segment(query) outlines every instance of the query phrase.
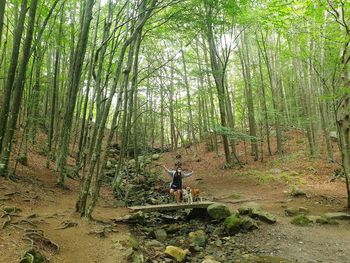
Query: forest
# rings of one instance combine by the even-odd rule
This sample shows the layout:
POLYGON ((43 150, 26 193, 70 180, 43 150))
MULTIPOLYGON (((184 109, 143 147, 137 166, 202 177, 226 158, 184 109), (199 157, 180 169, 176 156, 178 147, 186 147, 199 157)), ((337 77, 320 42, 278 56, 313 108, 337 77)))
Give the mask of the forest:
POLYGON ((350 224, 350 2, 346 0, 55 0, 0 0, 0 262, 203 262, 349 262, 350 224), (169 192, 169 184, 178 173, 180 167, 185 186, 179 188, 181 202, 169 192), (192 203, 194 190, 198 190, 201 199, 192 203), (192 198, 185 204, 186 186, 192 198), (162 211, 172 205, 172 211, 162 211))

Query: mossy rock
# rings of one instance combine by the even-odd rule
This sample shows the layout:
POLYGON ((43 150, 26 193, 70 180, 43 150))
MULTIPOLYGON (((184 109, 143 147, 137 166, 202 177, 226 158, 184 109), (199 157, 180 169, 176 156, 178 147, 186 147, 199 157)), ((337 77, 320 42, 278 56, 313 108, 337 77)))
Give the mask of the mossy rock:
POLYGON ((183 262, 185 260, 186 256, 186 251, 178 247, 174 246, 167 246, 165 250, 165 254, 169 255, 170 256, 176 260, 178 262, 183 262))
POLYGON ((295 217, 294 217, 291 222, 292 224, 300 226, 307 226, 311 223, 313 222, 310 219, 304 215, 299 215, 295 217))
POLYGON ((241 226, 242 230, 250 231, 251 230, 257 229, 259 228, 257 222, 253 219, 249 217, 242 217, 241 220, 241 226))
POLYGON ((231 215, 225 219, 224 224, 226 231, 230 234, 235 234, 239 232, 240 232, 242 224, 242 219, 239 217, 235 215, 231 215))
POLYGON ((295 208, 291 207, 285 209, 285 215, 287 216, 291 216, 289 217, 295 216, 299 214, 299 210, 295 208))
POLYGON ((306 193, 297 186, 293 186, 291 190, 290 195, 293 197, 305 197, 306 195, 306 193))
POLYGON ((217 203, 215 203, 207 207, 207 211, 210 217, 217 220, 221 220, 226 218, 231 215, 231 213, 229 209, 226 205, 217 203))
POLYGON ((202 230, 198 230, 194 232, 190 232, 188 236, 193 244, 198 246, 200 247, 204 247, 206 245, 207 239, 206 233, 202 230))

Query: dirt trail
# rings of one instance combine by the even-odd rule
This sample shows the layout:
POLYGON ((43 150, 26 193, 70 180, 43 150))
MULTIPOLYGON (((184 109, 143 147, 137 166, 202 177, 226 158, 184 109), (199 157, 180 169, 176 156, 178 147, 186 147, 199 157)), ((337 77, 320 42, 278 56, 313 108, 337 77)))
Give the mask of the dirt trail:
MULTIPOLYGON (((17 262, 24 251, 30 247, 29 242, 22 239, 25 229, 33 228, 42 230, 45 237, 59 246, 60 250, 56 255, 47 251, 45 253, 51 262, 65 262, 69 263, 78 262, 114 262, 126 262, 123 255, 124 251, 120 243, 128 237, 128 227, 121 225, 113 225, 112 220, 127 213, 126 209, 113 207, 114 199, 107 189, 103 189, 101 198, 93 216, 96 221, 88 221, 80 218, 74 211, 75 202, 78 195, 78 181, 68 180, 69 190, 62 190, 55 186, 56 181, 54 173, 41 166, 46 162, 39 156, 34 157, 35 162, 33 166, 21 167, 17 173, 21 175, 18 182, 9 182, 0 177, 0 198, 6 197, 7 200, 0 201, 0 207, 9 206, 18 208, 22 210, 12 217, 12 223, 21 220, 27 220, 33 223, 33 225, 24 224, 12 225, 0 230, 0 262, 8 263, 17 262), (107 236, 100 236, 104 228, 107 236), (70 223, 74 226, 62 229, 70 223), (28 220, 29 215, 34 217, 28 220)), ((4 222, 4 218, 0 218, 0 225, 4 222)))
MULTIPOLYGON (((338 165, 328 163, 323 160, 309 160, 305 152, 300 150, 298 154, 287 155, 281 158, 274 156, 264 162, 250 162, 243 168, 223 169, 223 158, 217 158, 213 153, 201 154, 202 162, 192 161, 194 153, 182 152, 184 161, 182 168, 196 171, 194 176, 186 181, 187 185, 199 187, 204 190, 208 198, 224 202, 234 210, 246 203, 232 204, 240 200, 250 200, 261 205, 262 209, 274 214, 278 218, 278 223, 274 225, 264 225, 258 230, 245 234, 236 235, 236 240, 250 253, 254 253, 283 257, 298 262, 333 262, 346 263, 350 261, 350 221, 339 221, 339 225, 314 225, 305 227, 295 226, 290 223, 292 218, 286 216, 284 210, 288 207, 304 207, 310 210, 310 215, 321 215, 328 212, 346 211, 346 193, 344 183, 340 181, 330 182, 330 175, 338 165), (298 185, 307 193, 307 197, 297 198, 291 198, 289 194, 292 185, 298 185)), ((175 155, 171 153, 163 158, 163 162, 171 167, 175 155)), ((206 152, 202 147, 201 152, 206 152)))
MULTIPOLYGON (((329 175, 339 165, 327 163, 324 159, 309 160, 303 146, 295 143, 300 134, 291 134, 286 145, 287 155, 267 157, 263 162, 254 162, 244 156, 241 158, 248 163, 242 168, 222 169, 224 162, 222 155, 218 157, 213 153, 207 153, 201 144, 199 148, 201 161, 197 162, 194 152, 190 150, 181 151, 184 160, 183 169, 194 170, 194 175, 185 180, 185 184, 202 189, 206 198, 226 203, 233 210, 244 204, 232 204, 240 200, 250 200, 256 202, 265 210, 277 216, 279 222, 275 225, 261 225, 260 229, 249 233, 236 235, 235 239, 251 253, 279 256, 300 262, 349 262, 350 254, 350 223, 341 221, 339 225, 315 225, 308 227, 300 227, 290 224, 291 218, 284 215, 285 207, 307 207, 312 215, 321 215, 327 212, 344 211, 346 193, 343 182, 329 183, 329 175), (294 183, 306 191, 308 198, 292 198, 287 194, 294 183)), ((55 187, 56 175, 44 167, 46 159, 32 151, 29 157, 29 167, 19 166, 17 172, 21 178, 17 183, 9 182, 0 177, 0 207, 15 206, 23 211, 17 213, 20 217, 12 217, 13 223, 35 213, 35 218, 31 219, 39 229, 43 230, 46 237, 60 246, 60 253, 56 255, 48 253, 51 262, 107 262, 127 262, 123 256, 124 250, 120 242, 128 238, 129 232, 127 226, 119 225, 110 227, 112 219, 125 215, 128 211, 124 208, 117 207, 112 194, 108 189, 104 188, 96 210, 93 215, 96 220, 91 222, 81 219, 73 212, 78 193, 78 181, 68 180, 69 191, 55 187), (59 229, 64 222, 78 223, 74 227, 59 229), (103 229, 107 230, 106 237, 99 236, 103 229)), ((21 255, 29 246, 27 241, 22 240, 24 230, 13 226, 8 226, 4 229, 0 229, 0 262, 17 262, 21 255)), ((176 152, 163 155, 160 162, 171 168, 176 152)), ((240 144, 237 151, 245 152, 240 144)), ((1 226, 7 218, 0 218, 1 226)), ((27 225, 18 225, 23 228, 32 228, 27 225)), ((169 181, 169 177, 164 174, 164 179, 169 181)))

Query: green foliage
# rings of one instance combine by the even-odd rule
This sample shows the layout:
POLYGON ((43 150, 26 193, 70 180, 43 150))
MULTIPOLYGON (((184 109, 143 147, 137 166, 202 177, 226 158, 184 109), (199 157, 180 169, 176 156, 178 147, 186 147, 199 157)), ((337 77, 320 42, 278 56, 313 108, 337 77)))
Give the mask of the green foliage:
POLYGON ((218 126, 217 126, 213 129, 217 134, 222 135, 226 135, 228 138, 241 141, 246 141, 257 140, 257 137, 251 136, 244 133, 235 131, 228 127, 218 126))

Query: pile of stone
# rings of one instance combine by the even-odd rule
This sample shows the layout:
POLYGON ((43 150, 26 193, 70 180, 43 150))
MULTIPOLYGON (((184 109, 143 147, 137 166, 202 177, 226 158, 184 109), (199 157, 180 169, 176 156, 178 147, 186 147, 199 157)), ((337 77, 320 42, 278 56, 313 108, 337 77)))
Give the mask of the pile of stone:
POLYGON ((247 262, 247 257, 257 257, 248 253, 246 248, 242 247, 240 243, 236 241, 235 235, 240 235, 258 228, 262 223, 275 223, 276 219, 272 215, 260 210, 249 207, 241 207, 239 210, 232 213, 228 207, 222 204, 211 204, 207 209, 196 209, 180 212, 176 212, 164 214, 158 213, 154 213, 141 216, 140 224, 133 224, 133 233, 138 241, 139 246, 128 252, 128 257, 131 262, 141 262, 139 258, 143 258, 144 262, 160 263, 161 262, 191 262, 206 263, 229 262, 247 262))
MULTIPOLYGON (((164 182, 159 173, 149 172, 144 168, 154 160, 159 159, 159 154, 153 154, 152 156, 146 157, 140 156, 138 159, 138 164, 140 169, 136 169, 136 162, 134 158, 130 160, 121 168, 119 173, 120 179, 119 187, 115 191, 115 195, 118 200, 122 200, 128 206, 161 204, 173 202, 173 198, 168 194, 169 182, 164 182)), ((105 172, 105 176, 108 180, 106 181, 112 182, 118 168, 118 165, 116 161, 110 160, 107 164, 107 169, 105 172)))

